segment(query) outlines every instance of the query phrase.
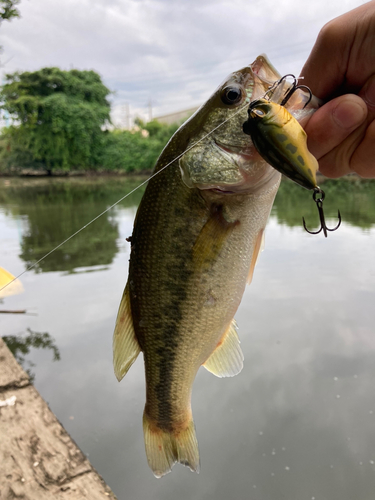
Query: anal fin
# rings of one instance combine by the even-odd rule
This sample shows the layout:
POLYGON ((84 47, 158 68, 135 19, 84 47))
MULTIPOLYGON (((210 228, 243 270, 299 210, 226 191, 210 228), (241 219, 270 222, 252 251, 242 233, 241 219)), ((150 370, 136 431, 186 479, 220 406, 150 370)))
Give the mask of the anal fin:
POLYGON ((129 288, 127 283, 125 288, 119 308, 113 338, 113 360, 115 375, 119 381, 123 378, 141 351, 139 344, 136 338, 133 323, 130 304, 129 288))
POLYGON ((219 377, 229 377, 237 375, 242 370, 244 357, 240 345, 240 341, 238 337, 236 323, 234 319, 233 319, 217 347, 203 365, 210 372, 219 377))

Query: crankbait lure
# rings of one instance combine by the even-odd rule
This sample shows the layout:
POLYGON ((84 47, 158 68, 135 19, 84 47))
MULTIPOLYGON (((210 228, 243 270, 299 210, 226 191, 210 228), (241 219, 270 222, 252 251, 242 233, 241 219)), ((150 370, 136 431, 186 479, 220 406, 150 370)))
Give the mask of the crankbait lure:
POLYGON ((318 169, 318 163, 316 159, 309 151, 307 147, 307 136, 304 130, 295 117, 290 114, 285 105, 297 89, 305 89, 311 95, 305 105, 309 103, 312 97, 311 90, 305 86, 298 86, 294 75, 287 75, 274 83, 262 98, 252 101, 249 106, 248 113, 248 119, 243 125, 243 131, 250 136, 257 151, 265 160, 277 170, 305 188, 313 191, 313 199, 317 205, 321 226, 319 230, 315 232, 308 231, 303 217, 303 223, 305 230, 311 234, 317 234, 322 231, 327 238, 327 231, 335 231, 341 225, 341 216, 338 210, 339 222, 335 228, 330 229, 326 226, 323 209, 324 192, 316 183, 316 173, 318 169), (279 86, 284 84, 287 77, 292 77, 294 81, 279 104, 270 99, 275 98, 275 92, 279 86))

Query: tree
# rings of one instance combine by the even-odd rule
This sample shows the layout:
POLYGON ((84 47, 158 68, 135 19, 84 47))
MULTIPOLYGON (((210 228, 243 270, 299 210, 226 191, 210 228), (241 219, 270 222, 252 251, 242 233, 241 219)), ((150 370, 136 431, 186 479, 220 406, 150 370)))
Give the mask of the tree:
POLYGON ((7 150, 15 153, 15 158, 28 157, 33 166, 46 168, 51 174, 52 169, 60 168, 64 169, 92 167, 96 165, 103 137, 103 129, 110 120, 110 107, 107 97, 110 92, 103 84, 99 75, 93 71, 81 71, 77 70, 65 71, 55 68, 44 68, 34 72, 17 72, 6 75, 6 81, 1 92, 2 108, 8 111, 15 123, 4 136, 8 139, 7 150))
POLYGON ((53 338, 47 332, 43 333, 33 332, 31 329, 27 328, 28 334, 26 337, 20 335, 16 336, 13 335, 9 336, 3 336, 2 338, 17 361, 25 370, 29 375, 31 383, 34 383, 35 375, 30 369, 36 365, 33 362, 27 361, 25 357, 29 354, 31 348, 40 349, 40 348, 52 350, 53 354, 53 360, 56 361, 60 360, 60 352, 53 338))
MULTIPOLYGON (((18 10, 15 6, 20 3, 20 0, 0 0, 0 25, 4 20, 8 20, 9 21, 13 18, 20 17, 19 11, 18 10)), ((3 46, 0 46, 0 54, 1 54, 3 50, 3 46)))
POLYGON ((157 159, 165 145, 173 134, 178 129, 178 124, 167 125, 154 120, 146 124, 141 119, 136 119, 136 126, 131 130, 115 130, 106 134, 99 162, 101 167, 107 170, 125 171, 126 173, 151 171, 155 165, 157 159))
POLYGON ((14 7, 21 2, 20 1, 20 0, 0 0, 0 23, 4 20, 10 20, 15 17, 19 17, 19 11, 14 7))

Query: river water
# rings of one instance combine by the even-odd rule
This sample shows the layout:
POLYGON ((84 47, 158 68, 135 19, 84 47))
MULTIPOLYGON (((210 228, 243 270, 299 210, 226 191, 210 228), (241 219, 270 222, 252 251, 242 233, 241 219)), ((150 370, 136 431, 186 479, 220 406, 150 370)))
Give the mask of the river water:
MULTIPOLYGON (((192 405, 201 457, 201 471, 198 475, 177 464, 170 475, 157 481, 147 466, 143 443, 142 418, 145 394, 142 355, 119 385, 112 371, 112 334, 120 298, 126 281, 129 252, 128 241, 142 189, 126 199, 20 278, 25 293, 0 299, 0 309, 27 309, 27 315, 0 315, 0 332, 33 378, 35 385, 75 441, 121 500, 215 499, 286 500, 374 500, 375 487, 375 222, 375 183, 345 180, 325 182, 327 225, 334 226, 338 207, 344 220, 339 230, 326 238, 307 234, 300 223, 303 214, 310 229, 318 224, 318 215, 310 193, 288 182, 282 184, 266 231, 266 248, 259 260, 252 284, 247 288, 236 317, 245 358, 244 370, 235 378, 219 379, 201 368, 194 384, 192 405)), ((139 179, 98 178, 90 179, 0 179, 0 266, 17 275, 137 185, 139 179)))

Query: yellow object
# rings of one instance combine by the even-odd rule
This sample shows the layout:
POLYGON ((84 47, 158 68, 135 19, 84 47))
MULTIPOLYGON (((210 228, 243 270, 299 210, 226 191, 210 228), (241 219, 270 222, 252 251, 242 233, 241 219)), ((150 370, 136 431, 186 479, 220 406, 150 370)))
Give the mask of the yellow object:
POLYGON ((5 297, 22 293, 24 290, 23 286, 19 279, 13 281, 15 277, 10 273, 4 269, 0 267, 0 298, 5 298, 5 297))
POLYGON ((300 124, 285 107, 265 99, 260 99, 252 103, 249 112, 249 118, 246 124, 249 128, 254 145, 261 156, 271 165, 286 176, 307 189, 313 189, 317 187, 316 178, 316 173, 318 169, 318 163, 316 159, 309 151, 307 147, 307 136, 304 130, 300 124))

